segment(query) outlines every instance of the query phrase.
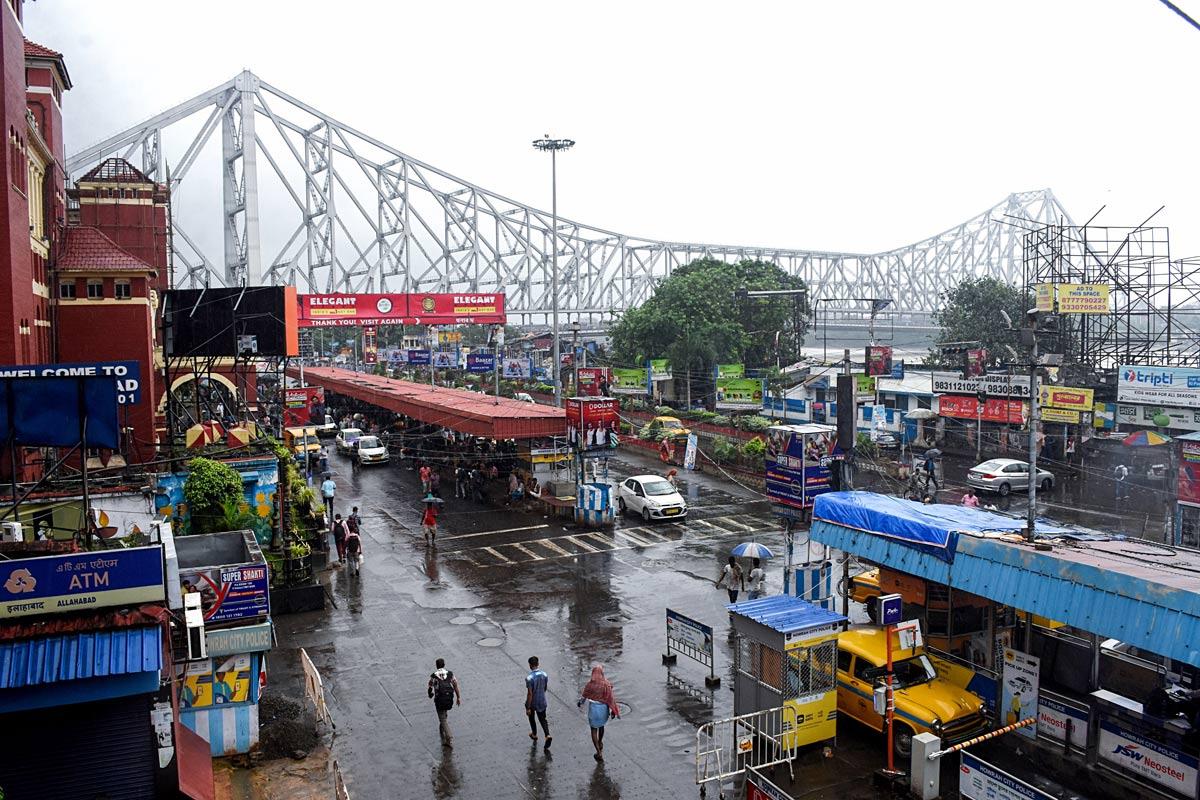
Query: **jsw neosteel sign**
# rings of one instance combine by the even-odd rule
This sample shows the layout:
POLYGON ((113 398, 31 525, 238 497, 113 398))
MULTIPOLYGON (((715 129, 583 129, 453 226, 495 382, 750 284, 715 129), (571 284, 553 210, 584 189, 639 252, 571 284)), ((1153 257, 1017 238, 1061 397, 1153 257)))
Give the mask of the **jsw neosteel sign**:
POLYGON ((1133 365, 1121 365, 1118 374, 1118 402, 1200 407, 1200 369, 1133 365))

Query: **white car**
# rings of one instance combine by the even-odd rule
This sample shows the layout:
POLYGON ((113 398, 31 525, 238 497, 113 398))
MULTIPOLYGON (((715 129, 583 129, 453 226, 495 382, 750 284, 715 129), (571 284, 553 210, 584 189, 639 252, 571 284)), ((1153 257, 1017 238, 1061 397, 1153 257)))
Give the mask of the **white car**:
POLYGON ((387 447, 378 436, 366 435, 358 438, 353 447, 353 458, 359 465, 388 463, 390 455, 387 447))
POLYGON ((337 426, 332 414, 325 414, 323 423, 315 425, 318 437, 325 438, 330 437, 335 435, 337 431, 337 426))
MULTIPOLYGON (((1029 490, 1029 467, 1026 462, 1005 458, 998 458, 986 461, 970 469, 967 474, 967 485, 979 490, 994 492, 1004 496, 1015 490, 1029 490)), ((1053 474, 1039 467, 1037 473, 1037 485, 1040 492, 1048 492, 1053 488, 1055 480, 1053 474)))
POLYGON ((682 519, 686 517, 688 509, 686 502, 666 479, 657 475, 637 475, 629 478, 619 483, 617 501, 619 510, 623 513, 639 513, 646 522, 656 519, 682 519))
POLYGON ((359 438, 363 436, 363 430, 356 428, 345 428, 338 432, 335 441, 335 446, 338 453, 347 454, 352 452, 355 444, 359 438))

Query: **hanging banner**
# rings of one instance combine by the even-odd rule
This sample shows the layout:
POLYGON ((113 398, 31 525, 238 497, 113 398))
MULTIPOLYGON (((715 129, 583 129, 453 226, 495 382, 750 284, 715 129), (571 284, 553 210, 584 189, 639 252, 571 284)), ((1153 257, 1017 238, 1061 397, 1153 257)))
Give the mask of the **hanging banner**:
POLYGON ((506 321, 504 306, 505 294, 347 294, 336 293, 298 295, 298 327, 313 327, 398 324, 447 325, 479 323, 502 324, 506 321))
POLYGON ((616 394, 628 394, 643 395, 648 394, 648 370, 644 369, 612 367, 613 382, 610 388, 610 392, 616 394))
POLYGON ((579 394, 583 396, 606 396, 609 383, 608 372, 607 368, 593 367, 581 367, 578 371, 578 386, 579 394))
POLYGON ((756 410, 762 408, 764 395, 763 390, 763 383, 760 379, 748 378, 717 378, 715 406, 717 409, 740 410, 756 410))
POLYGON ((493 372, 496 367, 496 356, 492 353, 471 353, 467 355, 466 368, 468 372, 475 373, 484 373, 493 372))
POLYGON ((1081 411, 1051 407, 1044 407, 1039 409, 1039 414, 1042 421, 1048 423, 1079 424, 1081 420, 1081 411))
MULTIPOLYGON (((1040 659, 1011 648, 1004 648, 1003 656, 1002 683, 1000 709, 1002 725, 1010 725, 1022 720, 1037 717, 1040 659)), ((1036 726, 1029 725, 1016 730, 1017 734, 1032 739, 1036 739, 1036 726)))
POLYGON ((407 363, 412 366, 428 366, 431 362, 431 351, 427 349, 409 349, 407 352, 407 363))
POLYGON ((1106 284, 1091 284, 1063 283, 1057 285, 1057 301, 1059 314, 1109 314, 1109 297, 1110 287, 1106 284))
POLYGON ((981 415, 979 411, 977 396, 942 395, 939 399, 939 415, 944 417, 975 420, 978 416, 984 421, 1021 425, 1026 422, 1028 407, 1026 403, 1018 400, 1008 400, 996 398, 988 398, 984 403, 981 415))
POLYGON ((1090 411, 1094 405, 1094 390, 1068 387, 1041 386, 1039 391, 1041 406, 1063 409, 1073 409, 1077 411, 1090 411))
POLYGON ((651 359, 647 362, 650 373, 650 381, 655 382, 669 380, 672 378, 671 368, 669 359, 651 359))
POLYGON ((739 378, 744 377, 745 372, 745 368, 743 364, 718 364, 715 368, 716 372, 715 377, 719 379, 722 378, 739 378))
POLYGON ((366 327, 363 331, 363 341, 362 345, 363 355, 363 363, 369 365, 373 365, 377 363, 378 359, 378 352, 376 342, 376 331, 375 327, 366 327))
POLYGON ((683 465, 686 470, 695 470, 698 447, 698 435, 689 431, 683 465))
POLYGON ((1185 441, 1180 441, 1180 460, 1178 468, 1177 495, 1178 502, 1193 506, 1200 506, 1200 442, 1185 441))
POLYGON ((124 361, 0 366, 0 378, 92 377, 111 377, 115 379, 117 403, 123 405, 139 403, 141 399, 140 364, 135 360, 124 361))
POLYGON ((865 367, 867 376, 890 376, 892 371, 892 357, 893 351, 891 347, 881 346, 869 346, 866 348, 865 367))
POLYGON ((1041 312, 1045 312, 1050 313, 1054 311, 1055 299, 1055 284, 1038 284, 1036 287, 1036 309, 1041 312))
POLYGON ((324 424, 325 409, 324 387, 293 387, 284 389, 284 418, 283 427, 288 428, 305 426, 311 424, 324 424))
POLYGON ((525 379, 530 378, 532 373, 532 360, 526 357, 507 357, 502 360, 502 374, 504 378, 525 379))
POLYGON ((616 446, 619 427, 618 404, 616 400, 607 398, 577 398, 566 399, 566 414, 568 442, 571 446, 584 451, 605 449, 616 446))

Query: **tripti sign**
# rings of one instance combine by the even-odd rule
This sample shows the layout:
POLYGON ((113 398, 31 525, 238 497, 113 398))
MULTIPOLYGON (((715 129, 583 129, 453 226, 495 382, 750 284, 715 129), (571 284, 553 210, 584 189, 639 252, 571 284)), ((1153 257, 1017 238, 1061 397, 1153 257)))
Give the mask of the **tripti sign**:
POLYGON ((141 401, 140 364, 136 360, 125 361, 0 366, 0 378, 82 377, 101 377, 112 376, 115 380, 118 404, 137 404, 141 401))
POLYGON ((1098 745, 1099 757, 1127 771, 1186 797, 1195 797, 1197 790, 1198 763, 1196 758, 1147 739, 1128 730, 1114 720, 1101 718, 1098 745))
POLYGON ((84 610, 102 607, 137 605, 166 599, 161 547, 146 547, 11 560, 0 562, 0 618, 7 618, 84 610))
POLYGON ((1172 367, 1121 365, 1118 374, 1118 401, 1122 402, 1193 407, 1200 407, 1200 369, 1172 367))

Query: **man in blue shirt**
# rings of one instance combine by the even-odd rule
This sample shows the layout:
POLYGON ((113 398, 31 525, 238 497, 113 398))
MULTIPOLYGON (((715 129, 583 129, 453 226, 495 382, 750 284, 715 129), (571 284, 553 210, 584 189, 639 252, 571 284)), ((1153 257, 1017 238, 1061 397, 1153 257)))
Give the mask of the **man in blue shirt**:
POLYGON ((327 472, 325 478, 321 485, 321 491, 323 502, 326 508, 327 517, 329 526, 332 530, 334 517, 334 498, 336 490, 336 486, 330 475, 327 472))
POLYGON ((553 739, 549 732, 546 713, 547 709, 546 691, 548 684, 548 677, 546 673, 539 669, 539 659, 535 656, 528 659, 528 663, 531 671, 526 679, 527 693, 525 707, 531 729, 530 738, 536 742, 537 738, 537 729, 536 722, 540 722, 545 738, 544 750, 549 751, 553 739))

